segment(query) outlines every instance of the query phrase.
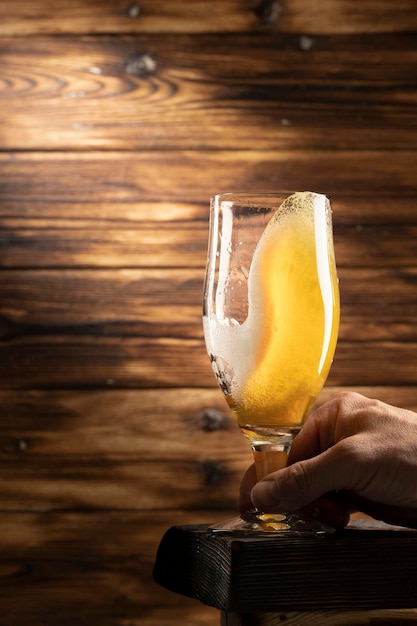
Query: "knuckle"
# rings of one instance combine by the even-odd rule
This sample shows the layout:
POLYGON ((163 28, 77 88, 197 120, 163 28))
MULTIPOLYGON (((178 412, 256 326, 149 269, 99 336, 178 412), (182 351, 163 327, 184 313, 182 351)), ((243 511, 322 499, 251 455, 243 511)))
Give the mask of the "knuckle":
MULTIPOLYGON (((341 392, 337 397, 337 405, 336 426, 335 431, 337 440, 340 440, 351 435, 355 435, 359 433, 374 429, 375 425, 382 417, 386 411, 387 405, 378 400, 368 398, 356 392, 341 392)), ((353 449, 352 454, 357 453, 353 449)))
POLYGON ((364 396, 356 392, 348 391, 342 391, 336 395, 335 399, 338 405, 339 416, 344 417, 348 415, 359 406, 366 400, 364 396))

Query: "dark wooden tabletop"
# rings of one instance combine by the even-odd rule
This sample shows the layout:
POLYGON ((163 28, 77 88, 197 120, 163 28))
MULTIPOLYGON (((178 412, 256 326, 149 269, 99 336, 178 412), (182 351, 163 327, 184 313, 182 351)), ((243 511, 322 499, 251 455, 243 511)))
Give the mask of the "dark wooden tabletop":
MULTIPOLYGON (((229 613, 310 613, 313 619, 315 612, 346 611, 373 611, 385 609, 415 609, 417 594, 417 568, 415 556, 416 531, 380 526, 363 528, 354 526, 321 536, 284 533, 272 537, 228 534, 214 533, 206 525, 188 525, 169 528, 160 543, 153 575, 159 584, 176 593, 193 598, 229 613)), ((413 615, 417 622, 417 609, 413 615)))
POLYGON ((333 203, 335 240, 342 304, 340 336, 333 367, 319 403, 341 389, 353 389, 417 411, 417 10, 415 0, 328 0, 319 4, 308 0, 142 0, 135 2, 116 0, 1 0, 0 5, 0 537, 0 622, 8 626, 177 626, 211 626, 218 623, 218 610, 169 592, 153 582, 152 571, 158 545, 167 528, 180 524, 210 523, 233 515, 240 478, 250 461, 248 447, 226 409, 211 372, 202 337, 201 302, 208 229, 208 199, 213 192, 240 189, 309 189, 329 194, 333 203))

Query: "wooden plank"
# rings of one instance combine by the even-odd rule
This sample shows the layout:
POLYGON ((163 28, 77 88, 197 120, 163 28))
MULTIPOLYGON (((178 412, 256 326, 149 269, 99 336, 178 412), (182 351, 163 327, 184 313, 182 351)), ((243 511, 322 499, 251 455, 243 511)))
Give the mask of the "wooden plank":
MULTIPOLYGON (((0 574, 2 582, 0 593, 0 607, 3 624, 37 626, 42 623, 112 626, 152 626, 182 624, 195 624, 199 626, 218 626, 221 616, 216 610, 164 590, 152 580, 153 563, 160 538, 174 519, 179 523, 189 518, 198 522, 211 520, 204 511, 170 511, 168 520, 165 512, 154 512, 150 523, 149 513, 131 512, 120 513, 99 511, 95 513, 29 513, 19 514, 2 512, 0 519, 0 574)), ((219 513, 212 513, 212 521, 220 520, 219 513)))
MULTIPOLYGON (((49 175, 49 159, 45 164, 44 172, 37 166, 36 161, 42 161, 44 155, 39 152, 27 166, 20 162, 8 169, 10 175, 14 177, 16 187, 9 186, 5 177, 1 182, 5 194, 0 205, 1 226, 5 229, 67 227, 78 228, 108 228, 112 226, 122 230, 152 225, 157 228, 170 222, 172 228, 197 228, 201 222, 208 228, 209 204, 210 195, 219 188, 217 182, 210 190, 206 183, 203 188, 193 186, 187 193, 191 198, 181 197, 173 185, 173 197, 162 201, 149 199, 148 193, 144 199, 137 194, 129 198, 104 200, 101 196, 104 190, 104 179, 91 180, 96 186, 93 198, 78 198, 66 184, 73 184, 76 174, 81 175, 75 160, 65 163, 65 169, 59 182, 49 175), (36 183, 36 178, 30 175, 32 166, 44 185, 44 196, 36 183), (28 196, 21 192, 26 183, 28 196), (68 183, 64 176, 69 176, 68 183)), ((338 228, 353 227, 359 234, 364 226, 417 226, 417 218, 415 194, 403 195, 400 186, 395 194, 380 191, 375 181, 369 184, 368 192, 350 192, 344 183, 344 190, 333 190, 331 195, 334 227, 338 228)), ((233 189, 242 183, 232 176, 233 165, 228 188, 233 189)), ((261 190, 256 180, 252 178, 248 182, 254 190, 261 190)), ((25 156, 14 152, 8 159, 19 161, 25 156)), ((106 164, 102 163, 103 170, 107 171, 111 181, 111 171, 106 164)), ((0 152, 0 174, 5 165, 0 152)), ((358 153, 357 158, 364 163, 365 159, 358 153)), ((160 153, 160 161, 164 163, 164 153, 160 153)), ((288 154, 288 158, 295 159, 295 154, 288 154)), ((93 157, 102 160, 96 152, 93 157)), ((163 167, 155 163, 155 168, 163 167)), ((269 183, 269 189, 275 188, 269 183)))
MULTIPOLYGON (((340 266, 338 273, 340 282, 341 318, 339 337, 340 341, 369 340, 414 341, 415 335, 413 329, 417 315, 417 302, 415 298, 417 283, 417 274, 413 268, 397 268, 392 270, 384 268, 364 269, 356 268, 352 270, 340 266)), ((388 253, 379 257, 384 259, 384 263, 390 264, 388 253)), ((399 242, 397 249, 402 249, 399 242)), ((362 259, 366 258, 365 250, 362 259)), ((356 245, 352 248, 357 251, 356 245)))
MULTIPOLYGON (((82 335, 69 335, 36 335, 14 339, 0 344, 0 378, 2 388, 22 389, 27 388, 56 389, 95 388, 104 387, 111 388, 212 387, 214 381, 204 344, 203 338, 129 337, 82 335)), ((416 355, 417 351, 417 342, 398 342, 389 339, 378 341, 339 341, 329 378, 330 385, 413 385, 417 383, 416 355)))
POLYGON ((318 8, 307 0, 282 0, 278 3, 264 3, 257 0, 249 0, 243 3, 238 0, 212 0, 208 5, 205 1, 178 0, 174 3, 167 3, 163 0, 143 0, 129 4, 118 0, 111 0, 103 4, 96 0, 90 0, 87 4, 81 0, 72 0, 70 5, 62 0, 3 0, 0 6, 0 22, 2 32, 9 35, 30 35, 42 33, 139 33, 156 32, 160 33, 185 32, 193 33, 210 32, 222 33, 271 28, 281 32, 305 33, 392 32, 412 31, 417 29, 415 6, 412 0, 398 0, 394 5, 386 0, 379 2, 377 8, 372 0, 364 0, 359 4, 354 0, 327 0, 318 8))
POLYGON ((204 268, 191 269, 147 268, 143 269, 45 270, 0 270, 0 338, 7 339, 28 334, 60 334, 64 333, 93 335, 190 337, 201 336, 202 295, 204 274, 204 268))
MULTIPOLYGON (((127 622, 133 626, 173 626, 178 623, 202 626, 218 626, 220 618, 219 612, 196 601, 163 589, 152 580, 152 570, 158 543, 170 525, 185 523, 200 524, 220 520, 221 513, 212 512, 210 519, 205 511, 171 511, 167 520, 164 512, 156 512, 150 526, 148 513, 132 512, 99 512, 2 513, 0 520, 0 569, 2 580, 0 603, 3 622, 12 625, 38 626, 43 622, 53 624, 73 623, 82 626, 97 624, 105 626, 125 626, 127 622), (19 577, 19 586, 14 582, 19 577)), ((389 618, 397 617, 397 612, 390 611, 389 618)), ((294 613, 286 613, 287 619, 295 618, 294 613)), ((378 615, 376 611, 371 613, 372 618, 378 615)), ((327 612, 322 618, 330 618, 327 612)), ((404 612, 404 622, 408 612, 404 612)))
MULTIPOLYGON (((6 341, 35 335, 50 336, 64 335, 79 336, 202 338, 202 299, 204 268, 145 268, 141 269, 47 270, 0 270, 0 339, 6 341)), ((384 268, 339 268, 341 299, 341 324, 339 334, 339 341, 385 340, 400 341, 417 341, 416 319, 417 315, 417 258, 414 267, 390 268, 388 257, 384 268)), ((396 250, 402 254, 403 250, 399 245, 396 250)), ((352 253, 357 247, 351 243, 352 253)))
POLYGON ((0 192, 2 196, 2 229, 0 235, 0 266, 5 267, 204 267, 206 259, 208 224, 208 198, 214 190, 241 187, 259 189, 286 187, 324 190, 334 198, 336 254, 339 266, 380 266, 383 258, 385 265, 401 267, 414 266, 417 221, 415 209, 417 152, 399 152, 393 161, 390 154, 376 151, 332 153, 326 152, 209 152, 169 152, 51 154, 29 153, 18 155, 0 154, 0 192), (189 179, 195 181, 187 204, 180 204, 189 179), (104 205, 102 219, 97 219, 104 205), (94 203, 90 198, 94 188, 94 203))
POLYGON ((415 78, 417 55, 412 35, 339 38, 309 37, 309 50, 303 49, 303 39, 263 34, 249 36, 218 36, 92 37, 4 38, 0 41, 3 87, 0 93, 3 120, 0 147, 7 150, 122 149, 242 149, 254 145, 258 150, 285 149, 416 149, 417 89, 415 78))
POLYGON ((146 511, 185 509, 223 509, 234 510, 241 476, 251 461, 249 446, 228 413, 221 392, 216 388, 214 393, 204 389, 144 391, 140 393, 91 392, 45 393, 23 391, 18 394, 1 392, 0 477, 0 510, 107 509, 132 509, 146 511))
MULTIPOLYGON (((399 210, 397 221, 405 210, 400 206, 404 197, 407 204, 407 213, 413 207, 410 198, 415 198, 417 191, 415 172, 417 168, 417 151, 377 151, 364 149, 332 152, 325 150, 297 151, 266 150, 218 151, 203 150, 195 151, 184 150, 117 152, 53 152, 0 153, 0 189, 3 208, 9 218, 8 203, 15 207, 25 203, 35 203, 35 208, 22 209, 34 216, 37 207, 43 202, 42 216, 58 215, 52 203, 75 203, 79 212, 82 206, 84 219, 92 219, 89 204, 132 203, 128 210, 136 210, 136 204, 159 203, 162 212, 167 203, 207 203, 210 196, 220 191, 247 189, 259 190, 308 189, 325 193, 334 198, 343 198, 348 213, 350 204, 359 196, 363 207, 363 195, 369 199, 368 217, 372 207, 380 207, 386 197, 390 198, 390 207, 399 210)), ((357 211, 354 219, 361 219, 357 211)), ((117 220, 117 213, 111 216, 117 220)))
POLYGON ((240 480, 251 463, 250 457, 232 455, 222 458, 208 459, 204 462, 168 462, 163 469, 159 463, 115 458, 82 460, 61 455, 40 461, 29 461, 19 465, 12 462, 2 463, 2 477, 0 483, 0 504, 2 511, 7 511, 100 510, 125 510, 130 508, 148 513, 150 526, 153 509, 158 508, 163 510, 178 509, 224 510, 224 520, 236 513, 235 505, 239 491, 240 480), (57 469, 57 463, 65 464, 57 469), (215 486, 211 483, 215 476, 215 486))
MULTIPOLYGON (((182 225, 174 229, 171 223, 141 225, 136 228, 105 225, 75 227, 57 221, 55 225, 46 227, 19 225, 0 230, 0 269, 91 268, 204 268, 207 258, 208 224, 204 223, 182 225)), ((416 250, 417 226, 398 225, 388 228, 384 225, 364 226, 360 228, 336 226, 334 239, 338 267, 374 268, 383 265, 389 268, 397 268, 399 272, 416 265, 416 250)))
POLYGON ((222 617, 222 626, 282 626, 282 622, 285 621, 286 626, 366 626, 374 626, 391 626, 407 624, 411 625, 417 623, 417 609, 381 609, 381 610, 361 611, 352 610, 348 611, 322 611, 300 612, 292 611, 288 612, 247 614, 226 612, 222 617))
POLYGON ((0 507, 2 511, 103 510, 140 510, 148 513, 150 526, 153 511, 157 509, 166 511, 176 509, 225 510, 224 518, 230 517, 230 511, 234 511, 242 475, 252 462, 247 449, 239 454, 237 447, 226 451, 219 450, 213 454, 208 449, 203 456, 200 449, 198 456, 205 458, 178 461, 161 458, 153 461, 144 460, 131 454, 100 454, 96 456, 53 453, 43 458, 20 452, 18 463, 12 460, 13 453, 1 462, 2 475, 0 482, 0 507))
POLYGON ((155 569, 155 579, 169 589, 227 611, 245 613, 330 610, 357 610, 414 608, 417 583, 417 570, 414 555, 416 532, 412 530, 379 529, 371 530, 348 529, 321 537, 292 534, 270 537, 212 535, 205 527, 188 525, 184 527, 171 527, 165 535, 158 551, 155 569))
MULTIPOLYGON (((238 429, 220 390, 215 386, 211 389, 118 390, 68 391, 0 391, 0 430, 2 441, 1 449, 10 453, 11 458, 42 461, 62 454, 72 460, 94 458, 100 459, 113 458, 161 464, 162 457, 166 462, 181 462, 201 464, 210 457, 217 459, 241 455, 249 458, 248 445, 238 429)), ((403 398, 412 401, 411 390, 404 390, 403 398)), ((394 388, 390 391, 394 395, 400 391, 394 388)))
MULTIPOLYGON (((130 458, 136 456, 142 460, 156 462, 162 458, 172 461, 204 461, 207 455, 222 456, 232 447, 235 454, 247 456, 247 443, 240 433, 219 389, 214 387, 210 389, 200 388, 125 390, 98 390, 80 391, 48 390, 0 391, 0 430, 2 441, 1 449, 15 459, 35 457, 39 460, 60 454, 75 457, 116 456, 130 458)), ((417 411, 417 398, 416 387, 391 386, 375 387, 354 386, 353 390, 368 397, 377 398, 390 404, 417 411)), ((341 391, 348 391, 349 387, 334 387, 327 385, 320 395, 317 404, 323 403, 341 391)))
MULTIPOLYGON (((152 515, 168 515, 171 525, 176 510, 205 511, 205 520, 208 524, 212 518, 229 517, 233 514, 241 477, 252 461, 249 445, 238 429, 218 388, 206 389, 188 389, 167 390, 29 391, 0 391, 0 511, 35 511, 41 513, 65 510, 138 511, 152 531, 152 515)), ((417 412, 417 385, 407 387, 357 387, 353 390, 417 412)), ((347 387, 337 388, 329 386, 320 394, 319 404, 347 387)), ((6 547, 14 550, 15 541, 12 535, 2 534, 8 541, 6 547)), ((188 513, 182 523, 194 523, 195 517, 189 520, 188 513)), ((0 530, 6 518, 0 517, 0 530)), ((38 538, 39 531, 34 531, 33 540, 38 538)), ((5 545, 0 542, 0 557, 5 545)), ((44 532, 53 536, 46 525, 44 532)))

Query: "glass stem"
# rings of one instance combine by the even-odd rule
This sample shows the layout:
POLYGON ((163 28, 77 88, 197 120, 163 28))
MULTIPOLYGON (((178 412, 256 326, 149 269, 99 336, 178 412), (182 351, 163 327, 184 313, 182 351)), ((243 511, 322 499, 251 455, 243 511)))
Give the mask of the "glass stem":
POLYGON ((257 479, 258 481, 267 475, 275 471, 283 468, 287 466, 288 456, 291 446, 292 438, 285 437, 283 441, 271 443, 256 443, 252 442, 251 446, 256 469, 257 479))

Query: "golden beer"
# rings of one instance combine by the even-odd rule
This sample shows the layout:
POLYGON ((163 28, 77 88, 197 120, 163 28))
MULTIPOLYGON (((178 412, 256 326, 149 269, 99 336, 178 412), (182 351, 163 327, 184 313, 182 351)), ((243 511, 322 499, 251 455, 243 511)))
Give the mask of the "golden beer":
POLYGON ((331 213, 330 205, 326 197, 312 192, 299 192, 288 197, 275 212, 259 210, 257 221, 265 221, 262 234, 257 239, 249 266, 245 242, 230 219, 224 218, 220 247, 229 245, 231 262, 218 269, 212 310, 205 310, 204 323, 206 342, 215 373, 242 431, 252 441, 269 441, 272 434, 292 430, 296 432, 309 412, 328 375, 336 345, 339 321, 339 296, 333 245, 331 213), (245 259, 244 266, 240 262, 241 258, 245 259))

